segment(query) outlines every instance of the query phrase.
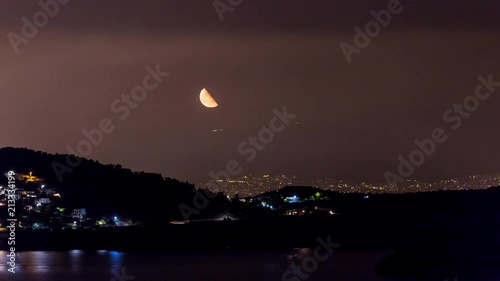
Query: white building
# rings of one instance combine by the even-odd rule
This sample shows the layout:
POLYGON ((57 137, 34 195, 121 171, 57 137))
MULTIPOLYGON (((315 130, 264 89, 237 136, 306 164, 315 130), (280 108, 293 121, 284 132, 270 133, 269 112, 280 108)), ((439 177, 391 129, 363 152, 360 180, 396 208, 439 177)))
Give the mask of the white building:
POLYGON ((37 201, 41 204, 50 204, 51 202, 50 198, 41 198, 37 201))
POLYGON ((86 209, 84 208, 80 209, 74 209, 72 215, 73 218, 81 218, 86 215, 86 209))

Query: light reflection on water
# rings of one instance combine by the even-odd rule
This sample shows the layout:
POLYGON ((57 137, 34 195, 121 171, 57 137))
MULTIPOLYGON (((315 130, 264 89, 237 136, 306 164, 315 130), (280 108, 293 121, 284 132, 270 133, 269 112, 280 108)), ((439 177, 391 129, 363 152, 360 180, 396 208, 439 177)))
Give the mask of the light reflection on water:
MULTIPOLYGON (((60 252, 38 251, 16 253, 16 273, 33 274, 42 274, 52 272, 65 271, 69 271, 74 274, 78 274, 83 270, 101 270, 105 269, 110 271, 114 268, 120 268, 124 266, 124 260, 125 254, 120 252, 103 250, 94 252, 89 252, 78 250, 74 250, 67 252, 60 252)), ((10 253, 4 251, 0 251, 0 272, 7 272, 10 267, 7 263, 10 259, 6 256, 10 253)))
MULTIPOLYGON (((0 280, 21 281, 109 281, 116 277, 111 271, 127 274, 138 281, 186 280, 251 281, 283 280, 283 275, 292 265, 299 266, 306 258, 314 256, 314 250, 310 248, 298 248, 285 252, 233 252, 229 251, 213 253, 165 254, 136 254, 111 251, 85 251, 75 250, 67 252, 21 252, 16 255, 16 274, 8 273, 7 252, 0 251, 0 280)), ((317 270, 310 274, 308 281, 320 280, 359 281, 385 281, 389 280, 376 275, 374 269, 378 261, 391 252, 343 252, 339 251, 320 264, 317 270)))

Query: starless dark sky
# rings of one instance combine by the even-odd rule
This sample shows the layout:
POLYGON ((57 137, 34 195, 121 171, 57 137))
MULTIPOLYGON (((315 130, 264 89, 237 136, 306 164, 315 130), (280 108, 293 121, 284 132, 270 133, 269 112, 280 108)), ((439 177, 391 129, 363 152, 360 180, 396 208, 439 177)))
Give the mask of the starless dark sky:
POLYGON ((108 0, 73 0, 61 8, 59 12, 16 56, 7 38, 9 32, 21 33, 22 17, 30 17, 40 9, 36 1, 14 1, 2 0, 0 12, 0 30, 3 37, 0 53, 1 129, 0 146, 26 147, 53 153, 65 153, 68 145, 74 148, 83 137, 81 130, 96 128, 103 117, 111 118, 117 128, 87 157, 106 163, 118 163, 135 170, 156 172, 183 180, 195 181, 208 178, 208 172, 223 170, 230 159, 240 162, 243 170, 241 174, 286 173, 308 178, 329 177, 359 181, 383 181, 384 170, 396 171, 399 154, 407 156, 415 147, 412 140, 427 138, 435 127, 443 127, 450 137, 415 173, 414 178, 437 179, 456 176, 499 172, 500 140, 498 114, 500 89, 454 132, 442 119, 442 113, 474 92, 478 76, 491 74, 500 81, 500 22, 498 1, 416 1, 401 1, 404 10, 349 64, 345 60, 339 48, 341 41, 352 43, 355 25, 362 27, 371 20, 370 11, 385 8, 389 1, 361 1, 245 0, 221 22, 210 0, 108 0), (238 144, 267 124, 273 115, 272 109, 284 107, 298 116, 295 124, 288 126, 249 164, 237 151, 238 144), (122 122, 110 109, 111 102, 141 83, 147 65, 157 65, 172 74, 122 122), (209 89, 220 105, 215 109, 202 108, 197 95, 204 87, 209 89), (220 128, 225 131, 214 134, 210 130, 220 128))

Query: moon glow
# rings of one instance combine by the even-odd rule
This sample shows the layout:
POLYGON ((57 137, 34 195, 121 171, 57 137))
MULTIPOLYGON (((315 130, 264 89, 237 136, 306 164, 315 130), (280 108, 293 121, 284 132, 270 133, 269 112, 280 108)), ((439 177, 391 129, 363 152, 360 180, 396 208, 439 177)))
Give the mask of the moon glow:
POLYGON ((202 104, 206 107, 211 108, 217 107, 218 105, 218 104, 208 91, 204 88, 200 93, 200 100, 202 104))

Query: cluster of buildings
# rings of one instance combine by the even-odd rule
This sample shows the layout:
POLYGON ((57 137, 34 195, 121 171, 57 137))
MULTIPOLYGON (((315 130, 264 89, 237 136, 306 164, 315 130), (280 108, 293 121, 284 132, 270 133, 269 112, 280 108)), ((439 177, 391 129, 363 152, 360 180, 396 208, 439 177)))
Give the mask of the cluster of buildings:
MULTIPOLYGON (((218 184, 221 186, 225 186, 222 192, 231 197, 235 197, 237 193, 239 197, 252 197, 266 192, 280 189, 286 186, 291 186, 298 185, 299 183, 296 176, 290 176, 282 175, 272 176, 267 174, 260 176, 248 175, 236 178, 233 178, 226 181, 224 180, 210 180, 206 182, 200 182, 199 186, 210 188, 214 184, 218 184)), ((211 190, 217 192, 219 190, 211 190)))
POLYGON ((316 192, 315 194, 304 195, 304 194, 285 196, 277 194, 258 195, 256 197, 244 199, 238 199, 241 201, 257 207, 264 208, 274 211, 286 216, 296 216, 319 215, 323 215, 334 216, 339 214, 333 209, 322 206, 321 201, 330 199, 320 192, 316 192))
MULTIPOLYGON (((461 178, 444 180, 433 182, 427 182, 411 180, 392 186, 385 183, 356 183, 328 178, 316 180, 311 182, 300 181, 296 176, 278 175, 270 175, 267 174, 259 176, 248 175, 242 177, 232 178, 226 181, 222 180, 204 182, 200 182, 198 186, 203 186, 209 188, 215 183, 226 187, 222 190, 227 196, 234 197, 237 195, 241 198, 246 197, 253 197, 266 192, 278 190, 286 186, 312 186, 327 190, 345 193, 395 193, 424 192, 442 190, 458 190, 485 189, 494 186, 500 186, 500 175, 478 175, 461 178)), ((221 190, 214 190, 213 191, 218 192, 221 190)))
MULTIPOLYGON (((112 226, 126 226, 132 223, 121 221, 116 217, 102 217, 98 218, 90 217, 85 207, 77 208, 68 208, 62 204, 62 197, 56 187, 52 187, 45 183, 43 179, 37 177, 31 172, 28 174, 16 174, 17 179, 14 197, 15 201, 15 216, 19 228, 28 229, 46 229, 55 230, 89 228, 112 226)), ((3 186, 0 182, 0 225, 4 225, 9 205, 7 186, 3 186)))
POLYGON ((426 192, 442 190, 475 190, 486 189, 495 186, 500 186, 500 175, 476 175, 466 177, 442 180, 434 182, 427 182, 415 180, 409 180, 392 186, 385 183, 378 184, 366 183, 351 183, 344 181, 320 180, 313 183, 314 186, 327 190, 342 192, 371 193, 407 193, 426 192))

